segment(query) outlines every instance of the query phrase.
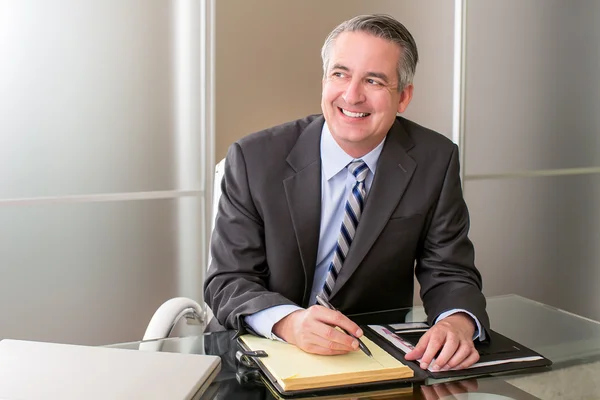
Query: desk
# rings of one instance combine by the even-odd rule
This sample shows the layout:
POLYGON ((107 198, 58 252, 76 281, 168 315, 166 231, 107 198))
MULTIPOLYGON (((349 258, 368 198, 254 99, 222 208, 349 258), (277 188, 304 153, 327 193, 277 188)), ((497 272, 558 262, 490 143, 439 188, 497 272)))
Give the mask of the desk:
MULTIPOLYGON (((432 400, 443 399, 496 400, 519 399, 529 400, 540 399, 600 399, 600 323, 515 295, 488 297, 488 311, 493 329, 537 351, 553 361, 554 365, 551 370, 487 376, 453 382, 430 379, 422 386, 415 387, 397 395, 347 395, 327 398, 352 399, 417 399, 432 400)), ((151 351, 178 352, 220 355, 223 363, 221 372, 202 399, 266 399, 278 399, 263 386, 241 386, 236 379, 235 348, 232 332, 218 332, 196 336, 152 341, 117 344, 112 347, 151 351)), ((391 310, 385 313, 398 313, 407 322, 425 320, 422 306, 409 309, 391 310)))

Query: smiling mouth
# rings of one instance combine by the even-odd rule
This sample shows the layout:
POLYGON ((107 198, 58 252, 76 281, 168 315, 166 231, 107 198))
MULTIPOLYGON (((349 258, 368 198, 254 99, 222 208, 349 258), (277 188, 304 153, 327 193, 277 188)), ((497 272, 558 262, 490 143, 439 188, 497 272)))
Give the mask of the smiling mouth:
POLYGON ((366 117, 370 115, 370 113, 362 113, 352 112, 338 107, 341 112, 346 116, 353 118, 362 118, 366 117))

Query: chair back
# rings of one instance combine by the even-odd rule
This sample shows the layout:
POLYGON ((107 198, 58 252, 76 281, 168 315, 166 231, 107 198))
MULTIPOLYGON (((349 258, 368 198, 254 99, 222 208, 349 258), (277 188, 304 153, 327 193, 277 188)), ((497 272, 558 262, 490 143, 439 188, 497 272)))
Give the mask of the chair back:
MULTIPOLYGON (((221 185, 225 170, 225 158, 215 165, 215 172, 213 186, 213 200, 212 204, 211 227, 211 231, 214 229, 217 215, 219 202, 221 194, 221 185)), ((206 325, 213 317, 213 313, 209 306, 205 302, 206 316, 206 325)), ((212 258, 209 245, 208 251, 208 255, 207 270, 210 265, 212 258)))

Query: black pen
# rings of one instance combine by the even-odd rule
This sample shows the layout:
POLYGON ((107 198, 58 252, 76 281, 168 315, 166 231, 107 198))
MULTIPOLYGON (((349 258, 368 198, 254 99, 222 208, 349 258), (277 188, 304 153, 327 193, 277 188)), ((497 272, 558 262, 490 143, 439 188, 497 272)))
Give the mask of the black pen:
MULTIPOLYGON (((362 341, 354 335, 348 332, 344 329, 340 327, 339 327, 343 332, 357 340, 359 344, 359 348, 368 356, 372 358, 373 358, 372 354, 370 351, 362 341)), ((338 310, 332 305, 324 298, 320 295, 316 295, 316 301, 322 306, 334 311, 338 310)))

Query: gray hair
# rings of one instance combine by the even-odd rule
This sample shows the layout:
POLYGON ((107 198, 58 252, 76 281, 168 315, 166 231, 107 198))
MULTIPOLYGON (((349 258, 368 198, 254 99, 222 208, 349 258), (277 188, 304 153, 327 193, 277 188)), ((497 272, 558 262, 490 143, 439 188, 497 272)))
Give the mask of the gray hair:
POLYGON ((364 32, 383 39, 390 41, 399 45, 402 51, 397 67, 398 87, 398 91, 403 90, 407 85, 411 84, 414 76, 418 59, 418 53, 416 44, 411 34, 405 26, 389 15, 376 14, 374 15, 363 15, 357 16, 338 25, 328 36, 325 41, 321 51, 323 66, 324 76, 327 76, 330 57, 331 48, 340 34, 346 32, 364 32))

